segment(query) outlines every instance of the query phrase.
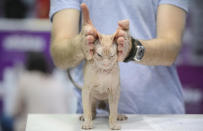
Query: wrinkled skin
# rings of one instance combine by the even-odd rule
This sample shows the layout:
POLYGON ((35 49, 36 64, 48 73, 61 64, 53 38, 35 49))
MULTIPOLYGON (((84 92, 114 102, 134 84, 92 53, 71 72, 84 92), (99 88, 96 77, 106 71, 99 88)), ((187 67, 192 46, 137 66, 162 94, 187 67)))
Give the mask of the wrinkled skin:
POLYGON ((80 35, 85 41, 82 47, 85 56, 86 62, 84 69, 84 86, 82 89, 82 99, 84 115, 80 118, 85 120, 82 126, 83 129, 89 129, 93 128, 92 120, 96 114, 96 108, 100 101, 106 101, 109 105, 109 124, 110 128, 114 130, 118 130, 122 127, 117 123, 117 119, 120 120, 124 120, 128 118, 124 115, 118 115, 117 108, 118 110, 118 103, 120 95, 120 78, 119 74, 120 74, 118 62, 123 61, 129 52, 130 46, 131 46, 130 39, 128 31, 129 27, 129 23, 128 20, 120 21, 119 26, 116 32, 112 35, 108 35, 100 34, 93 25, 89 17, 88 7, 84 4, 81 5, 83 16, 83 27, 80 35))

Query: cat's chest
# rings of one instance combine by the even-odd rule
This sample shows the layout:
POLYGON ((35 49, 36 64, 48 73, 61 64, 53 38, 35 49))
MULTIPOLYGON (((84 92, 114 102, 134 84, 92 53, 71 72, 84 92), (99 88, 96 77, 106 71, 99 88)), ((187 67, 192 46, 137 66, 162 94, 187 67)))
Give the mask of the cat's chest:
POLYGON ((115 64, 111 69, 107 70, 100 70, 95 64, 87 62, 84 69, 84 78, 85 86, 90 89, 91 92, 96 92, 101 94, 108 93, 108 91, 114 88, 118 88, 116 87, 120 85, 119 84, 120 80, 119 71, 120 73, 118 64, 115 64))
POLYGON ((94 95, 92 96, 100 100, 104 100, 108 98, 109 92, 111 90, 114 88, 116 88, 118 87, 115 87, 115 83, 113 83, 119 80, 114 80, 115 78, 111 76, 105 75, 100 75, 94 78, 98 80, 96 80, 93 82, 92 83, 90 87, 91 94, 94 95))
POLYGON ((98 90, 108 90, 106 89, 111 88, 113 83, 111 82, 114 81, 115 77, 115 74, 111 73, 97 73, 99 72, 95 73, 95 75, 93 75, 93 78, 91 84, 92 82, 92 88, 98 90))

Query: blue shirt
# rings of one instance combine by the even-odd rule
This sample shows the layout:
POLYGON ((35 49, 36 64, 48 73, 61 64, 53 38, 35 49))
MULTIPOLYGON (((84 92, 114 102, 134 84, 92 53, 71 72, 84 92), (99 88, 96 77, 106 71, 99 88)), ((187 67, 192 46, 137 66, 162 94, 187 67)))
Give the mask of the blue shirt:
MULTIPOLYGON (((175 63, 171 66, 149 66, 138 64, 134 62, 124 63, 120 62, 120 70, 121 92, 118 110, 121 113, 126 113, 133 114, 135 113, 142 114, 183 113, 185 112, 184 107, 184 102, 183 98, 182 89, 176 70, 175 63)), ((130 34, 135 38, 145 40, 156 38, 156 22, 157 10, 160 4, 170 4, 180 8, 188 12, 188 0, 51 0, 50 18, 52 18, 54 13, 63 9, 72 8, 80 10, 80 5, 82 2, 86 3, 89 9, 91 19, 94 25, 98 31, 104 34, 113 34, 118 26, 118 21, 125 19, 129 19, 130 23, 130 34)), ((78 74, 77 78, 82 79, 82 73, 76 73, 78 74)), ((79 104, 79 113, 81 110, 81 104, 79 104)))

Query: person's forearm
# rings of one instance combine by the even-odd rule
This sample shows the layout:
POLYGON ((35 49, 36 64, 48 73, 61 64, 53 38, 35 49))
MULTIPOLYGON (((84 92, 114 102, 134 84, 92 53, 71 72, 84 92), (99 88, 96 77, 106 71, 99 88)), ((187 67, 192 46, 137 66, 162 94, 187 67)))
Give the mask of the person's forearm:
POLYGON ((174 63, 181 47, 181 40, 173 40, 169 38, 156 38, 158 39, 146 40, 140 40, 140 41, 143 45, 145 47, 145 51, 143 59, 139 62, 137 62, 146 65, 161 65, 168 66, 174 63))
POLYGON ((168 66, 174 63, 178 55, 181 48, 182 38, 185 25, 186 13, 183 9, 177 7, 169 4, 163 4, 158 7, 157 14, 157 34, 155 39, 149 40, 140 40, 143 45, 145 48, 145 53, 143 58, 140 63, 147 65, 163 65, 168 66))
POLYGON ((81 49, 80 45, 81 43, 81 39, 80 35, 78 35, 72 38, 66 38, 60 39, 54 38, 52 39, 51 48, 51 54, 55 65, 60 68, 65 69, 69 68, 74 67, 80 63, 84 58, 84 56, 81 49))

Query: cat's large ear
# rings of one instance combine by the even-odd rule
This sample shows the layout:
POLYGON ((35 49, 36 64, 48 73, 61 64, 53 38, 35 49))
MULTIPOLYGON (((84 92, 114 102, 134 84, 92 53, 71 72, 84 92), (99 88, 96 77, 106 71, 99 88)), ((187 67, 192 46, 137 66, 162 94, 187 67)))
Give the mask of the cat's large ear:
POLYGON ((92 25, 92 22, 90 18, 89 11, 87 5, 84 3, 81 4, 82 13, 83 25, 90 24, 92 25))
POLYGON ((124 59, 128 56, 126 55, 130 52, 129 51, 131 45, 130 40, 131 42, 131 38, 129 34, 129 20, 122 20, 118 22, 118 26, 117 30, 115 34, 115 40, 117 44, 117 50, 118 60, 119 62, 124 61, 124 59))
POLYGON ((85 41, 83 49, 85 56, 85 57, 87 60, 91 60, 93 58, 94 50, 95 46, 94 45, 96 40, 94 40, 98 38, 98 33, 95 27, 94 27, 90 18, 89 11, 87 5, 84 3, 82 3, 81 6, 82 11, 83 27, 82 32, 86 40, 86 43, 85 41), (85 26, 88 25, 90 26, 85 26))

